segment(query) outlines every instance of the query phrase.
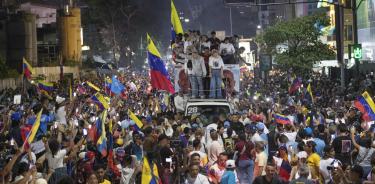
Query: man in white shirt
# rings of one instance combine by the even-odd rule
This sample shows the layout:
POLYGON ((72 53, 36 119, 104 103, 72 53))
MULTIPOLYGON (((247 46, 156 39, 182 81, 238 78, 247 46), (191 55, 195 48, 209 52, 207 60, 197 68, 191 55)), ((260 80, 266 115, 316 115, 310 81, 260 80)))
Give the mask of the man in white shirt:
POLYGON ((206 69, 203 57, 201 57, 196 49, 193 49, 191 58, 185 64, 185 73, 187 73, 191 85, 192 91, 192 98, 196 98, 198 95, 202 98, 204 98, 203 87, 202 77, 206 76, 206 69))
POLYGON ((199 173, 199 165, 191 164, 189 167, 189 173, 185 181, 184 180, 184 184, 209 184, 208 178, 205 176, 199 173))
POLYGON ((222 98, 221 88, 223 73, 224 64, 222 59, 217 50, 215 49, 212 50, 212 55, 209 59, 209 77, 211 78, 210 85, 210 98, 222 98))

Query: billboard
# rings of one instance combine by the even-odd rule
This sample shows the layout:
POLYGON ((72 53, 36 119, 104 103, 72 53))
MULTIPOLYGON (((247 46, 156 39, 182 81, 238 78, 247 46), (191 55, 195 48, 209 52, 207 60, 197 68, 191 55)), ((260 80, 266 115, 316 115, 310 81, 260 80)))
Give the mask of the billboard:
MULTIPOLYGON (((226 64, 224 67, 224 78, 226 79, 228 87, 229 87, 231 91, 236 90, 234 91, 239 92, 240 88, 240 68, 238 64, 226 64)), ((188 78, 188 77, 185 72, 184 67, 183 65, 176 65, 174 69, 174 83, 175 91, 178 92, 182 89, 182 92, 186 93, 189 91, 190 85, 188 78)))

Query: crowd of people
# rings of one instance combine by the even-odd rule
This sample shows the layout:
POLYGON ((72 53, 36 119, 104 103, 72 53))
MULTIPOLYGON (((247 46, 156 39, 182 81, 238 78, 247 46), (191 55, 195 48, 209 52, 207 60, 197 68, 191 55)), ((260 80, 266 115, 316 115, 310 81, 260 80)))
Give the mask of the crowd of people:
MULTIPOLYGON (((107 85, 112 83, 110 78, 83 77, 73 81, 71 87, 63 82, 56 83, 51 91, 43 94, 36 84, 23 91, 21 103, 15 103, 13 96, 21 93, 21 89, 3 90, 0 96, 1 105, 0 132, 0 175, 1 183, 24 184, 63 184, 68 183, 101 184, 116 183, 125 184, 153 182, 167 184, 232 184, 236 183, 243 184, 313 183, 340 184, 375 183, 374 119, 365 115, 353 102, 366 91, 373 99, 375 78, 372 74, 362 75, 349 81, 347 88, 341 88, 339 81, 333 80, 324 75, 316 73, 305 74, 299 87, 291 93, 289 89, 295 78, 293 72, 273 70, 266 82, 249 78, 250 74, 244 71, 239 93, 228 99, 236 106, 233 114, 215 114, 213 119, 208 122, 198 114, 184 117, 182 99, 182 93, 170 94, 153 90, 149 84, 148 75, 128 71, 114 75, 126 88, 119 94, 114 94, 112 88, 107 85), (29 142, 35 123, 39 123, 34 139, 29 142), (98 103, 93 96, 99 99, 98 92, 104 97, 98 103), (309 85, 311 91, 306 90, 309 85)), ((206 43, 207 38, 192 31, 185 39, 183 49, 189 50, 189 40, 195 47, 199 43, 219 58, 220 44, 214 41, 206 43), (198 37, 202 38, 202 42, 194 42, 198 37)), ((192 60, 199 58, 202 51, 198 48, 192 49, 192 60)), ((202 96, 200 88, 193 88, 193 98, 202 96)), ((193 69, 197 66, 205 67, 207 62, 198 66, 193 60, 193 69)), ((209 62, 208 71, 214 70, 209 62)), ((219 92, 211 97, 221 97, 219 92)), ((207 40, 215 40, 214 36, 207 40)))

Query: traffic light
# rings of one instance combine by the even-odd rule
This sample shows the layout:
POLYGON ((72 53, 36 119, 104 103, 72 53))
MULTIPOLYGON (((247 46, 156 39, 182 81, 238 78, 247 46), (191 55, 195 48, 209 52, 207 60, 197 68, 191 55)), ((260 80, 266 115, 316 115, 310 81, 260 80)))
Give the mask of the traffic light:
POLYGON ((361 44, 354 44, 353 47, 353 58, 356 59, 362 59, 362 48, 361 44))

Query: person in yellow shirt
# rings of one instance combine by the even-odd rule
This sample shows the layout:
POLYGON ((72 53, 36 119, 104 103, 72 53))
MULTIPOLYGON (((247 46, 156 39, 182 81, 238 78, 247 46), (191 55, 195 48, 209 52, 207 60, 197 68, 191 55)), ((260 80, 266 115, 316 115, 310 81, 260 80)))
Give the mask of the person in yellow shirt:
POLYGON ((95 165, 95 170, 97 174, 99 182, 99 184, 111 184, 111 182, 109 180, 105 179, 106 167, 103 165, 97 165, 96 167, 95 165))
POLYGON ((319 175, 320 159, 321 159, 319 155, 316 153, 315 146, 316 146, 315 142, 311 141, 308 141, 305 146, 304 149, 306 152, 308 156, 307 161, 307 165, 309 166, 311 173, 311 175, 312 179, 316 180, 319 179, 320 173, 319 175))

